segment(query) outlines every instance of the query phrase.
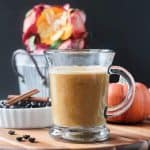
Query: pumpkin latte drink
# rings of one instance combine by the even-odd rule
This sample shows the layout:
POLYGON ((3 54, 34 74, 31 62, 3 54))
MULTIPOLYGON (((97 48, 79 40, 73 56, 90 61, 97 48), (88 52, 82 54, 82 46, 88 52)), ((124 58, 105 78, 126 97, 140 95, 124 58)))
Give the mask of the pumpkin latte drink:
POLYGON ((86 142, 103 141, 109 139, 109 130, 106 125, 106 117, 117 116, 123 113, 128 110, 131 105, 133 101, 135 88, 135 83, 133 78, 131 74, 125 69, 119 66, 111 66, 115 53, 111 50, 96 50, 60 50, 48 51, 45 55, 49 64, 49 76, 52 106, 51 105, 52 113, 52 118, 53 124, 50 128, 49 132, 51 136, 79 142, 86 142), (109 77, 112 74, 117 74, 121 76, 127 81, 128 87, 128 92, 125 98, 121 103, 116 106, 108 107, 107 102, 108 91, 109 77))
POLYGON ((105 104, 107 96, 108 80, 108 76, 106 72, 107 70, 103 67, 97 67, 91 66, 89 67, 57 67, 52 69, 51 71, 50 78, 52 98, 52 106, 53 119, 54 123, 58 126, 69 127, 94 127, 105 123, 104 114, 105 104))

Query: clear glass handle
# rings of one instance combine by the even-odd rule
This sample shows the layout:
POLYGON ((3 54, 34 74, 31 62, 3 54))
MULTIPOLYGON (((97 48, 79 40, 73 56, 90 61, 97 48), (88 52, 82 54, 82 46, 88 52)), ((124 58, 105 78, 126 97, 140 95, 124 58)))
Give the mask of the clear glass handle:
POLYGON ((126 83, 128 84, 128 90, 127 94, 124 99, 120 104, 110 107, 107 108, 106 116, 110 117, 113 116, 111 117, 116 116, 118 116, 122 114, 127 111, 133 102, 135 93, 135 82, 133 77, 127 70, 122 67, 118 66, 110 66, 108 70, 108 72, 110 75, 115 74, 119 75, 127 81, 126 83))

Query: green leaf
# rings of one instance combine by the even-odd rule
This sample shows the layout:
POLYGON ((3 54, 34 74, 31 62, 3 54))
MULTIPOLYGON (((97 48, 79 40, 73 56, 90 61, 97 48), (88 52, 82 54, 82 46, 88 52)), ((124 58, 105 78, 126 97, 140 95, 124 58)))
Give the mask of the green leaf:
POLYGON ((28 43, 31 50, 35 50, 35 38, 37 37, 33 36, 32 36, 28 39, 28 43))
POLYGON ((55 49, 59 47, 59 45, 63 42, 60 40, 55 41, 53 44, 52 44, 50 48, 55 49))

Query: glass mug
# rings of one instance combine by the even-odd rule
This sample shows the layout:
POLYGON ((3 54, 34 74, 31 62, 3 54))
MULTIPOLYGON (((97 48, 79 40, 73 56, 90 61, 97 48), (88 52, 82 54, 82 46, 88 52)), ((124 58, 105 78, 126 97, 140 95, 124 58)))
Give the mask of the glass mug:
POLYGON ((111 50, 99 49, 91 49, 89 50, 60 50, 48 51, 45 55, 47 60, 49 64, 49 73, 50 85, 52 104, 52 116, 53 124, 49 132, 52 136, 74 141, 83 142, 103 141, 109 138, 109 130, 106 126, 106 117, 110 117, 117 116, 127 111, 132 104, 135 90, 135 83, 133 78, 131 74, 125 69, 119 66, 111 66, 115 55, 115 52, 111 50), (110 74, 118 74, 127 81, 128 85, 128 92, 124 100, 119 104, 115 106, 111 107, 107 107, 107 101, 109 78, 110 74))

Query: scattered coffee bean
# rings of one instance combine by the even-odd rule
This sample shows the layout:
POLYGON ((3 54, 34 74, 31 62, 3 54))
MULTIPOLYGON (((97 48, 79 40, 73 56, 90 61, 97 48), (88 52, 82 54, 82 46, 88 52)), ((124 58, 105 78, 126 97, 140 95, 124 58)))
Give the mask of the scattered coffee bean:
POLYGON ((20 142, 23 141, 23 137, 16 137, 16 140, 20 142))
POLYGON ((15 135, 15 131, 11 130, 10 131, 9 129, 8 134, 13 135, 15 135))
POLYGON ((34 143, 36 139, 32 137, 31 136, 28 140, 30 141, 28 142, 34 143))
POLYGON ((24 140, 25 139, 29 139, 30 137, 30 135, 23 135, 24 140))
MULTIPOLYGON (((32 143, 35 143, 36 142, 36 138, 32 137, 29 135, 24 135, 22 136, 16 137, 16 140, 20 142, 27 140, 32 143)), ((9 129, 8 134, 13 135, 15 135, 15 131, 11 130, 10 131, 9 129)))

